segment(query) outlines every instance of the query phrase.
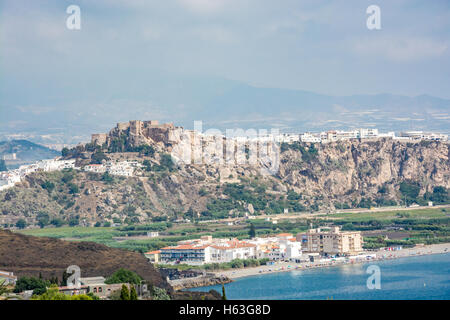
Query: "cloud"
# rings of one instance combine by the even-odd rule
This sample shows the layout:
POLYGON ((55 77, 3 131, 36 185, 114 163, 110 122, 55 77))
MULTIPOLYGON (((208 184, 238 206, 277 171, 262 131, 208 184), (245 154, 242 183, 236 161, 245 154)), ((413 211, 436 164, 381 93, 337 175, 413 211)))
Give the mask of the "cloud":
POLYGON ((410 62, 428 59, 437 58, 445 54, 449 46, 447 42, 437 40, 423 37, 397 36, 385 36, 378 38, 366 38, 357 40, 353 47, 355 53, 366 56, 382 57, 395 62, 410 62))
POLYGON ((217 12, 222 10, 226 5, 230 5, 231 1, 227 0, 179 0, 179 1, 184 7, 193 12, 201 14, 208 14, 217 12))

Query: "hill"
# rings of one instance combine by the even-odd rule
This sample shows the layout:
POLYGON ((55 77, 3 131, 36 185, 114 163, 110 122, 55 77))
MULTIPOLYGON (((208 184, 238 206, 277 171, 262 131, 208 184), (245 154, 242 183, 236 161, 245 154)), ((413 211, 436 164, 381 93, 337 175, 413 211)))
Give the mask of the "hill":
POLYGON ((191 292, 176 292, 146 258, 141 254, 131 251, 112 248, 94 242, 72 242, 51 238, 27 236, 0 229, 0 270, 12 271, 16 276, 32 276, 37 277, 41 274, 45 278, 57 277, 60 281, 64 271, 71 265, 76 265, 80 267, 82 277, 102 276, 107 277, 111 275, 121 267, 135 272, 150 284, 165 289, 171 295, 172 299, 221 299, 217 293, 191 292))
POLYGON ((41 273, 44 278, 57 277, 61 279, 64 270, 71 265, 79 265, 82 277, 101 276, 109 276, 119 269, 124 268, 135 272, 154 285, 166 289, 171 289, 167 282, 163 279, 159 273, 147 260, 143 255, 130 251, 112 248, 92 242, 70 242, 52 238, 26 236, 5 230, 0 230, 0 270, 10 270, 19 276, 37 276, 41 273))
POLYGON ((417 143, 405 143, 388 139, 381 139, 376 141, 340 141, 316 146, 306 143, 281 144, 280 169, 276 175, 262 176, 258 168, 247 165, 226 166, 185 164, 174 165, 170 160, 165 161, 167 154, 156 152, 150 156, 135 152, 105 153, 109 158, 128 158, 149 164, 139 171, 140 176, 130 177, 120 177, 76 170, 63 172, 36 172, 14 188, 0 192, 0 224, 11 228, 21 218, 31 225, 65 224, 87 226, 115 224, 137 224, 153 221, 176 220, 180 218, 213 219, 242 216, 247 212, 258 214, 280 214, 286 209, 295 212, 401 205, 415 203, 426 206, 430 200, 437 204, 449 203, 450 177, 449 147, 447 143, 424 141, 417 143))
POLYGON ((0 142, 0 159, 5 159, 6 165, 8 169, 13 169, 17 168, 21 165, 25 164, 29 164, 43 159, 51 159, 55 157, 60 156, 60 152, 53 150, 41 145, 31 142, 27 140, 12 140, 10 141, 4 141, 0 142))

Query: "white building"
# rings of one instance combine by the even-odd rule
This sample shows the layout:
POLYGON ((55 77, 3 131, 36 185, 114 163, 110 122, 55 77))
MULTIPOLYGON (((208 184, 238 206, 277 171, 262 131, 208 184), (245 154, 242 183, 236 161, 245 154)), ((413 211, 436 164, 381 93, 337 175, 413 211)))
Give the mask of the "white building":
POLYGON ((83 167, 83 170, 87 172, 100 173, 105 173, 106 171, 106 166, 105 166, 102 164, 91 164, 83 167))
POLYGON ((199 265, 207 263, 222 263, 229 262, 235 259, 253 259, 268 258, 272 260, 294 260, 301 257, 301 243, 297 241, 291 234, 281 234, 274 237, 260 238, 255 238, 250 240, 226 239, 214 239, 210 236, 206 236, 198 239, 182 241, 178 242, 176 246, 162 248, 160 254, 161 263, 173 264, 184 263, 194 265, 199 265))
POLYGON ((279 135, 279 139, 278 137, 279 142, 290 143, 300 141, 300 136, 299 134, 286 133, 279 135))
POLYGON ((448 135, 439 133, 428 132, 418 131, 408 131, 404 132, 401 132, 399 137, 408 138, 412 140, 424 140, 443 141, 447 141, 448 139, 448 135))
POLYGON ((300 135, 300 140, 301 142, 314 143, 320 143, 322 140, 320 134, 316 134, 310 133, 307 132, 300 135))

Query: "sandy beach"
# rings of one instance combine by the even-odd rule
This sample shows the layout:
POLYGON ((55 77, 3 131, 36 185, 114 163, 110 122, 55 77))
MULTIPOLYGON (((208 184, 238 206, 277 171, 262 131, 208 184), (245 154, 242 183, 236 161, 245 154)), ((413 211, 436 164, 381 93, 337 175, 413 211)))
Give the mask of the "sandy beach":
POLYGON ((372 261, 395 259, 422 255, 447 253, 450 252, 450 243, 446 243, 442 244, 436 244, 424 246, 418 246, 411 248, 407 248, 395 251, 377 250, 379 251, 366 251, 362 253, 365 255, 375 255, 374 257, 362 259, 349 259, 334 261, 322 261, 297 263, 289 262, 276 262, 272 265, 268 265, 250 268, 233 269, 215 272, 215 276, 224 276, 233 279, 256 275, 266 274, 278 272, 286 272, 296 270, 304 270, 316 268, 320 268, 337 266, 347 264, 366 263, 372 261))

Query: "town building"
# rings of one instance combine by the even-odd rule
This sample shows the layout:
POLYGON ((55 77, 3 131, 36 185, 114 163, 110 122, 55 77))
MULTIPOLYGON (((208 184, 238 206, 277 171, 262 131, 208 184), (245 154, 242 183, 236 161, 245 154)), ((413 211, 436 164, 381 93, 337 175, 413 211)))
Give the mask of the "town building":
POLYGON ((4 271, 0 271, 0 284, 7 285, 15 285, 17 281, 17 276, 14 275, 13 272, 4 271))
POLYGON ((440 133, 427 132, 419 131, 405 131, 407 132, 402 132, 400 133, 400 137, 405 138, 407 138, 411 140, 422 140, 441 141, 447 141, 448 139, 448 135, 440 133))
POLYGON ((148 258, 151 263, 159 263, 161 260, 161 250, 154 250, 156 251, 151 251, 147 252, 144 254, 146 258, 148 258))
POLYGON ((156 261, 160 258, 159 263, 177 264, 184 263, 194 265, 199 265, 207 263, 224 263, 229 262, 235 259, 256 259, 267 258, 271 260, 295 260, 302 256, 301 245, 292 234, 287 233, 283 233, 273 237, 255 238, 246 240, 230 239, 214 239, 210 236, 206 236, 196 239, 177 242, 177 246, 173 246, 162 248, 160 252, 154 251, 145 254, 150 260, 156 261))
MULTIPOLYGON (((362 246, 363 240, 360 231, 342 232, 339 227, 334 227, 330 228, 320 228, 307 230, 306 239, 307 252, 314 252, 327 255, 349 255, 356 254, 362 251, 362 246)), ((297 240, 301 241, 303 237, 303 234, 297 234, 297 240)))

